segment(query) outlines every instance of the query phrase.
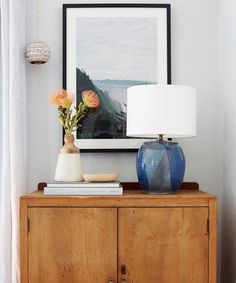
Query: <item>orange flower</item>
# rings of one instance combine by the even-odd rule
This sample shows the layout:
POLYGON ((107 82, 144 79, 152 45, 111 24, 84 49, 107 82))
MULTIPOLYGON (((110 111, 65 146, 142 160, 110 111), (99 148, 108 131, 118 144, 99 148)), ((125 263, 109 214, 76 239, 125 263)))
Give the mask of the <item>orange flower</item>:
POLYGON ((99 101, 98 95, 93 91, 91 90, 86 90, 88 91, 83 91, 81 95, 82 97, 83 102, 87 107, 92 108, 96 108, 98 107, 100 102, 99 101))
POLYGON ((49 97, 49 99, 50 103, 55 104, 62 108, 70 108, 74 100, 74 95, 69 94, 66 90, 62 89, 55 91, 52 96, 49 97))

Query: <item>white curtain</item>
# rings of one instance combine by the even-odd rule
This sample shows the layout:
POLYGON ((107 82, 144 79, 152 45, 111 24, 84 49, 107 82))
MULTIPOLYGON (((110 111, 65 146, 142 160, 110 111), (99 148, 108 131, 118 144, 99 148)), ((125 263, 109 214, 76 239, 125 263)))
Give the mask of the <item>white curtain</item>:
POLYGON ((1 127, 0 131, 1 135, 0 142, 1 165, 0 180, 0 283, 12 283, 19 282, 19 196, 26 191, 27 159, 27 141, 26 108, 25 58, 24 59, 25 38, 25 0, 0 0, 0 38, 1 42, 0 51, 0 65, 1 108, 0 115, 1 127))

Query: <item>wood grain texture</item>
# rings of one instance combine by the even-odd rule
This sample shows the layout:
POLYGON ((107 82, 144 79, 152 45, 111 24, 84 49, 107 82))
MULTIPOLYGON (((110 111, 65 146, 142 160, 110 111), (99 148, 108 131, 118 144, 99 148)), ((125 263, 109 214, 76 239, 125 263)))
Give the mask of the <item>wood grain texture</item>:
POLYGON ((188 207, 196 206, 203 207, 208 207, 208 199, 198 199, 200 200, 195 199, 189 200, 191 199, 178 199, 174 200, 164 199, 166 200, 158 199, 149 199, 148 201, 143 199, 129 199, 131 200, 125 199, 121 200, 112 198, 96 199, 66 199, 60 198, 62 199, 56 198, 45 198, 41 199, 32 199, 28 202, 30 207, 47 206, 56 207, 60 206, 71 207, 79 207, 77 206, 84 207, 122 207, 177 207, 175 206, 188 207))
POLYGON ((123 196, 118 196, 61 196, 54 195, 52 196, 44 195, 43 191, 38 191, 21 197, 22 199, 27 198, 29 206, 51 206, 55 207, 59 206, 78 207, 76 206, 87 207, 153 207, 162 207, 189 206, 208 206, 208 200, 216 197, 197 190, 195 191, 179 191, 178 193, 170 195, 154 195, 144 194, 142 191, 132 190, 130 191, 125 191, 123 196))
POLYGON ((28 237, 27 239, 28 233, 28 217, 27 213, 28 213, 27 199, 21 199, 20 204, 20 282, 23 283, 28 283, 28 237))
POLYGON ((142 283, 154 283, 158 282, 165 283, 204 283, 208 282, 208 235, 207 230, 208 208, 146 208, 142 209, 138 208, 120 208, 118 215, 118 253, 119 257, 118 262, 119 267, 124 264, 127 266, 127 275, 122 277, 119 271, 118 276, 120 281, 124 277, 127 282, 142 283))
POLYGON ((120 268, 122 264, 127 264, 127 283, 216 283, 216 197, 197 190, 182 190, 173 195, 146 195, 141 190, 126 190, 124 196, 44 196, 43 191, 39 191, 20 197, 20 215, 21 283, 72 283, 76 282, 87 283, 107 283, 110 277, 116 283, 121 282, 120 268), (27 231, 28 216, 31 223, 31 229, 29 235, 27 231), (207 230, 206 219, 209 219, 209 236, 207 230), (117 251, 119 251, 119 262, 117 262, 117 251), (99 276, 95 272, 99 268, 99 276), (119 239, 117 244, 117 231, 119 239), (162 275, 158 273, 161 269, 162 275), (133 273, 138 274, 133 277, 133 273))
POLYGON ((215 199, 211 199, 210 201, 209 199, 209 283, 216 283, 217 281, 217 204, 215 199))
MULTIPOLYGON (((30 229, 29 238, 29 283, 96 283, 107 282, 111 277, 116 283, 117 269, 117 210, 109 208, 29 208, 30 229)), ((25 283, 28 281, 21 281, 25 283)))

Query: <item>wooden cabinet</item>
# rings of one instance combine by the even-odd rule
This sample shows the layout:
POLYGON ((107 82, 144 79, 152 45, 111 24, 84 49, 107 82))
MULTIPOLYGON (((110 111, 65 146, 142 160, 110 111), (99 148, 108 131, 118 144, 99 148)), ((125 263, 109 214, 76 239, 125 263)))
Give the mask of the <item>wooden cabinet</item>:
POLYGON ((176 195, 146 195, 141 191, 127 191, 121 196, 45 196, 40 191, 21 197, 21 283, 118 283, 124 282, 133 283, 216 283, 216 201, 215 197, 197 190, 180 190, 176 195))

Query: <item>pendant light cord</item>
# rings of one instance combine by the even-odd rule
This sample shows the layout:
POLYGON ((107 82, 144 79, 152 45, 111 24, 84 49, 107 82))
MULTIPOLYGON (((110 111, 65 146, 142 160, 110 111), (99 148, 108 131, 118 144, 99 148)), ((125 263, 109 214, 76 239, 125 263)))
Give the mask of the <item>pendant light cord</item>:
POLYGON ((41 80, 41 70, 40 65, 37 65, 36 63, 36 67, 35 72, 37 84, 39 89, 42 89, 41 80))
MULTIPOLYGON (((41 0, 37 0, 37 40, 39 40, 40 30, 40 15, 42 14, 40 14, 42 10, 41 0)), ((42 88, 41 81, 41 70, 40 65, 36 65, 36 71, 35 69, 36 75, 36 79, 38 87, 39 88, 41 89, 42 88)))
POLYGON ((37 0, 37 39, 39 39, 40 29, 40 13, 42 10, 41 0, 37 0))

